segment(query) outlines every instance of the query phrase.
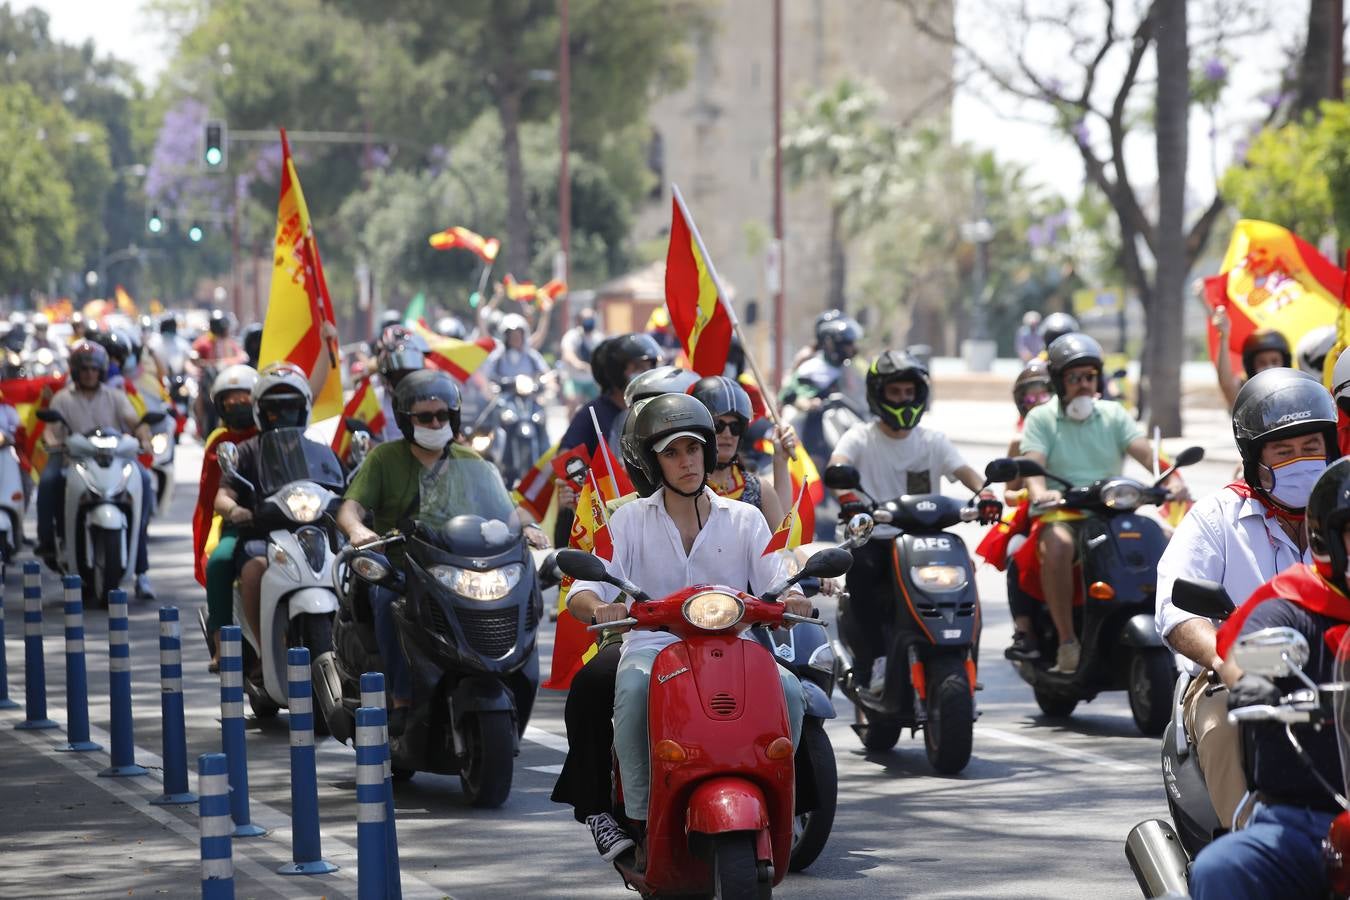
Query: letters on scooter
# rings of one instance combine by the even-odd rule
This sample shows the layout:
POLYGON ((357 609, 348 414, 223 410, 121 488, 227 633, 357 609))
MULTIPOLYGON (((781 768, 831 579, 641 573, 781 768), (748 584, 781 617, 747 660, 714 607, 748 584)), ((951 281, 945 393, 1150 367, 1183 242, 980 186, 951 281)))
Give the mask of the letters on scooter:
POLYGON ((658 683, 663 684, 678 675, 689 672, 688 666, 680 668, 668 673, 662 674, 658 676, 658 683))
POLYGON ((951 541, 948 537, 935 536, 933 537, 915 537, 913 540, 913 548, 916 550, 939 550, 948 551, 952 549, 951 541))

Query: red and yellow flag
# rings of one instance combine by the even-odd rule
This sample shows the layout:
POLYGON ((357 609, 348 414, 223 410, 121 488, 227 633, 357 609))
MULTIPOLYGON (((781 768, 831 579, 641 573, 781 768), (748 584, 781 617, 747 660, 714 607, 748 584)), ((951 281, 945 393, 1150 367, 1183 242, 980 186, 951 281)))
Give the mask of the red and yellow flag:
POLYGON ((192 522, 194 553, 194 575, 199 583, 205 587, 206 565, 209 557, 218 542, 222 522, 221 517, 214 512, 214 500, 220 484, 221 472, 218 461, 218 447, 224 443, 241 443, 257 434, 256 428, 251 427, 241 432, 234 432, 222 426, 213 431, 206 439, 199 483, 199 491, 192 522))
POLYGON ((666 303, 672 325, 679 339, 692 370, 703 376, 723 374, 730 347, 733 325, 725 299, 720 296, 712 265, 706 254, 696 228, 677 188, 674 192, 673 213, 665 276, 666 303))
POLYGON ((517 503, 531 513, 538 522, 543 522, 549 514, 555 494, 555 483, 551 470, 551 462, 558 452, 558 444, 555 443, 544 452, 520 478, 513 492, 513 496, 517 503))
MULTIPOLYGON (((597 651, 593 637, 584 625, 567 611, 566 599, 572 583, 570 578, 565 577, 559 593, 559 604, 550 676, 544 687, 557 690, 568 690, 575 674, 597 651)), ((589 473, 577 499, 576 512, 569 540, 569 547, 589 552, 608 560, 613 557, 613 547, 608 528, 608 521, 599 485, 593 468, 589 473)))
POLYGON ((555 301, 558 297, 567 292, 567 285, 565 281, 555 278, 547 282, 543 285, 539 287, 536 293, 536 299, 547 304, 555 301))
POLYGON ((134 317, 139 315, 138 307, 127 291, 119 284, 117 284, 114 292, 116 304, 118 311, 125 315, 134 317))
POLYGON ((794 500, 793 505, 785 517, 783 522, 772 535, 762 554, 766 555, 777 550, 791 550, 810 540, 814 532, 814 506, 807 497, 806 491, 799 491, 794 500))
MULTIPOLYGON (((1232 355, 1234 372, 1242 372, 1241 350, 1244 340, 1256 329, 1275 329, 1284 335, 1292 349, 1312 329, 1337 323, 1342 316, 1346 274, 1306 242, 1284 228, 1267 222, 1243 219, 1237 223, 1219 274, 1205 280, 1205 300, 1211 308, 1226 307, 1231 323, 1228 352, 1232 355)), ((1210 358, 1218 359, 1218 333, 1211 323, 1209 327, 1210 358)), ((1328 355, 1328 365, 1334 365, 1335 352, 1328 355)))
POLYGON ((495 346, 491 338, 485 337, 472 341, 468 341, 442 336, 419 321, 412 323, 411 329, 426 340, 430 350, 428 361, 431 366, 446 372, 463 384, 484 362, 495 346))
POLYGON ((502 285, 508 299, 520 302, 533 302, 539 290, 538 286, 530 281, 518 281, 509 273, 503 277, 502 285))
MULTIPOLYGON (((274 362, 287 361, 295 364, 312 376, 317 366, 327 365, 330 373, 337 368, 337 349, 335 339, 325 343, 321 330, 324 321, 336 324, 309 213, 283 128, 281 132, 283 164, 274 251, 274 266, 259 358, 259 368, 274 362)), ((315 421, 338 415, 343 407, 341 378, 327 377, 314 400, 312 417, 315 421)))
POLYGON ((454 226, 429 236, 429 245, 438 250, 465 249, 472 252, 485 262, 490 264, 495 260, 500 248, 500 241, 495 238, 486 238, 462 226, 454 226))
POLYGON ((0 381, 0 398, 15 407, 20 419, 20 426, 16 434, 16 448, 19 454, 21 465, 25 470, 40 474, 45 467, 48 457, 45 445, 41 440, 46 424, 36 417, 39 410, 48 408, 53 394, 64 386, 67 377, 63 374, 29 378, 0 381))
POLYGON ((343 409, 331 445, 334 452, 345 465, 351 446, 351 435, 346 425, 346 419, 351 418, 364 422, 372 433, 377 436, 382 434, 387 425, 379 396, 372 386, 371 380, 367 378, 362 381, 343 409))

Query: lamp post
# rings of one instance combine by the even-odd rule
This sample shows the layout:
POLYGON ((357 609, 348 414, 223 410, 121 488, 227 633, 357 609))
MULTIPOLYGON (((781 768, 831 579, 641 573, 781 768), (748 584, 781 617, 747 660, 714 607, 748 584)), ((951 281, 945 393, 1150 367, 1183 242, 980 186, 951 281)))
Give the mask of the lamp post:
POLYGON ((991 371, 997 348, 996 342, 989 337, 984 295, 986 287, 988 263, 988 246, 994 236, 994 226, 983 215, 983 196, 977 184, 977 210, 980 214, 978 219, 961 225, 961 238, 975 246, 976 251, 971 310, 971 325, 968 339, 962 342, 962 355, 970 371, 991 371))

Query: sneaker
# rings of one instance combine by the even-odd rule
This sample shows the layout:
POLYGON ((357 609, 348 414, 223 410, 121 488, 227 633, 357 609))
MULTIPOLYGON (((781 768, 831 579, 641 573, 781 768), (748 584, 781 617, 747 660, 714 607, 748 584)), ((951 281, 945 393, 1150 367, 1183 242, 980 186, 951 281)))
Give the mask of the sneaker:
POLYGON ((1015 631, 1012 643, 1004 652, 1005 659, 1014 660, 1035 660, 1040 659, 1041 655, 1036 642, 1032 636, 1022 631, 1015 631))
POLYGON ((1079 666, 1081 651, 1081 645, 1077 640, 1059 644, 1056 660, 1056 665, 1049 671, 1060 674, 1074 674, 1079 666))
POLYGON ((623 829, 610 813, 588 816, 585 820, 593 835, 598 852, 606 862, 611 862, 624 852, 635 846, 635 841, 623 829))
POLYGON ((135 581, 135 597, 139 600, 153 600, 157 597, 146 572, 136 576, 135 581))

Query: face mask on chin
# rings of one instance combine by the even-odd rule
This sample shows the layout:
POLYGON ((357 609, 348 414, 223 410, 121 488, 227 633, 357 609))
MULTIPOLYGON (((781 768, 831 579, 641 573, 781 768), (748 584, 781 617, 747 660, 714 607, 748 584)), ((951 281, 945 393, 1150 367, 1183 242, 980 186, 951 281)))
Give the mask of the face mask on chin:
POLYGON ((1095 397, 1081 395, 1070 400, 1064 411, 1066 416, 1075 421, 1084 421, 1091 416, 1095 406, 1095 397))
POLYGON ((453 431, 449 424, 436 428, 428 428, 414 425, 413 442, 424 449, 436 451, 444 449, 453 437, 453 431))

